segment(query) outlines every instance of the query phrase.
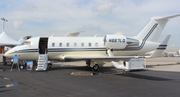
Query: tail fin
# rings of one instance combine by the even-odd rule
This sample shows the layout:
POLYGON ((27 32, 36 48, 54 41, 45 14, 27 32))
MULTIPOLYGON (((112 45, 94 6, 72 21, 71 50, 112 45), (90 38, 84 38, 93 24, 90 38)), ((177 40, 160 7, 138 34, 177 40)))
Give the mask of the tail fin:
POLYGON ((165 39, 163 41, 158 47, 157 49, 156 47, 156 49, 152 55, 151 54, 150 58, 158 57, 162 57, 163 54, 166 49, 169 39, 171 35, 167 35, 165 39))
POLYGON ((149 22, 141 31, 136 37, 137 39, 145 41, 147 41, 145 40, 150 41, 157 42, 165 26, 169 19, 179 16, 180 16, 180 14, 176 15, 174 15, 166 17, 155 17, 151 18, 151 20, 149 22))

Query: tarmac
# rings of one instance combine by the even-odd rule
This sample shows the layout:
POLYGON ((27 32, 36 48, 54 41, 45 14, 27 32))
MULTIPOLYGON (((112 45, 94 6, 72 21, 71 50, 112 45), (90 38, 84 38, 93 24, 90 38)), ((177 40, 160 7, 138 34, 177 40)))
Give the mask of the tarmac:
POLYGON ((100 67, 100 72, 95 72, 91 71, 86 65, 85 67, 85 62, 81 61, 80 62, 54 63, 52 68, 47 71, 41 72, 30 71, 24 70, 19 71, 16 69, 10 70, 11 66, 9 65, 3 66, 5 65, 0 64, 0 97, 180 97, 179 87, 180 89, 180 57, 164 57, 158 58, 146 59, 147 68, 144 70, 125 72, 124 71, 115 69, 110 63, 105 63, 104 67, 100 67))

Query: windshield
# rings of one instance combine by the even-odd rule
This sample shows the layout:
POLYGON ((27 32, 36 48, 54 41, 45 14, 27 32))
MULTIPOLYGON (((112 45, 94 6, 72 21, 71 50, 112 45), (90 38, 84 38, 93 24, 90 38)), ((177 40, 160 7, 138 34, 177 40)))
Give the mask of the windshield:
POLYGON ((26 41, 22 44, 25 45, 31 45, 31 42, 30 41, 26 41))

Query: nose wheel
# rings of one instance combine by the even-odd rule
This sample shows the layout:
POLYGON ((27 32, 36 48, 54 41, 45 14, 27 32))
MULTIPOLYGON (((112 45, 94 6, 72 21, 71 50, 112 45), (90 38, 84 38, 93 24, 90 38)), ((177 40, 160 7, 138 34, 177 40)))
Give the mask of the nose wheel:
POLYGON ((48 68, 52 68, 52 63, 48 63, 48 68))

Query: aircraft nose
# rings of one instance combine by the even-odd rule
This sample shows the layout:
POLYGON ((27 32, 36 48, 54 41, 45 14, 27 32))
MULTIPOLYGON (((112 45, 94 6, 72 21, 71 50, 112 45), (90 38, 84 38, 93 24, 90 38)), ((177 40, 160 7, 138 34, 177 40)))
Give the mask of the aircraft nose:
POLYGON ((10 54, 10 50, 6 52, 5 52, 4 56, 8 58, 12 58, 13 56, 14 55, 10 54))
POLYGON ((9 56, 8 52, 9 51, 5 52, 4 56, 7 57, 9 56))

